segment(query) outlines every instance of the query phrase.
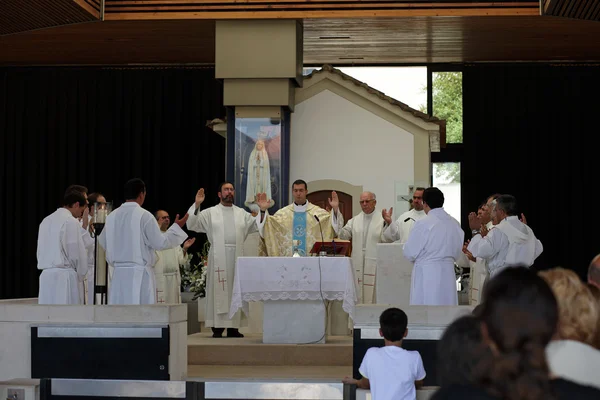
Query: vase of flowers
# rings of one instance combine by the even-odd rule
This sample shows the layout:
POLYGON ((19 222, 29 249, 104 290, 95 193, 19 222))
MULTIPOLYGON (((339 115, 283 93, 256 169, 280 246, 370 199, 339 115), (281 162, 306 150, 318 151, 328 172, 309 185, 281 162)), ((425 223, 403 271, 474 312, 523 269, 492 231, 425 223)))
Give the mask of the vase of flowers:
POLYGON ((192 301, 200 298, 204 298, 206 295, 206 281, 208 265, 208 254, 210 247, 210 243, 207 241, 204 245, 201 252, 194 254, 196 255, 188 254, 189 260, 185 265, 180 266, 182 291, 185 292, 193 293, 192 301))

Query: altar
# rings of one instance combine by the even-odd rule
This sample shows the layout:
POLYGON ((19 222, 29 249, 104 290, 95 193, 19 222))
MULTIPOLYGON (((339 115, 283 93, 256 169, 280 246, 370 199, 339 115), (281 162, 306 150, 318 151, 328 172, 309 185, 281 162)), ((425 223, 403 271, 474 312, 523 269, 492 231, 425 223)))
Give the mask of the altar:
POLYGON ((325 343, 326 316, 327 302, 334 301, 342 301, 342 308, 353 319, 355 306, 358 300, 350 258, 346 257, 238 257, 237 262, 230 311, 230 318, 240 309, 249 316, 249 302, 264 302, 263 333, 263 343, 293 343, 298 344, 325 343))

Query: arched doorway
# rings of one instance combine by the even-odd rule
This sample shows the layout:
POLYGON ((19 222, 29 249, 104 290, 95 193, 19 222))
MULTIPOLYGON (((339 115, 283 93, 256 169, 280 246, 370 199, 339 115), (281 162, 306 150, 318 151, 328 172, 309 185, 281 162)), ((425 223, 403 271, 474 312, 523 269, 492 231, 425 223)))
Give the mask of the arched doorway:
MULTIPOLYGON (((331 196, 332 190, 319 190, 321 191, 312 192, 307 195, 307 199, 312 203, 326 210, 330 211, 329 201, 328 200, 331 196)), ((352 196, 344 192, 336 191, 338 195, 340 206, 339 204, 340 211, 343 217, 346 222, 353 217, 352 208, 352 196)))

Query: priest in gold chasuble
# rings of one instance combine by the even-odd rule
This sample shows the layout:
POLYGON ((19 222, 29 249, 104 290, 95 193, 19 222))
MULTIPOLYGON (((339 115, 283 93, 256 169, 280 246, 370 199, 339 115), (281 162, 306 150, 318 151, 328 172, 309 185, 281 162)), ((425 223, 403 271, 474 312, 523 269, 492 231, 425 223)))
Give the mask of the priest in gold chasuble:
POLYGON ((321 229, 324 241, 332 241, 335 234, 331 224, 330 213, 306 200, 306 191, 302 185, 294 185, 294 187, 301 186, 304 191, 303 198, 297 199, 295 195, 295 202, 281 209, 271 216, 265 211, 261 210, 262 218, 259 228, 262 238, 259 250, 259 256, 277 256, 284 257, 293 255, 293 241, 297 241, 299 256, 308 256, 315 242, 322 241, 321 229))
MULTIPOLYGON (((331 241, 336 237, 331 221, 331 214, 322 208, 307 201, 306 197, 308 193, 306 181, 297 180, 292 184, 293 203, 277 211, 273 216, 269 215, 267 210, 270 204, 265 194, 258 195, 258 203, 261 210, 260 218, 257 219, 258 227, 261 238, 259 249, 259 256, 282 257, 288 257, 293 255, 294 249, 293 242, 298 243, 298 252, 300 256, 308 256, 315 242, 324 241, 331 241), (321 229, 323 238, 321 240, 321 229)), ((341 302, 331 302, 327 301, 328 319, 328 335, 348 335, 348 315, 342 310, 341 302)))

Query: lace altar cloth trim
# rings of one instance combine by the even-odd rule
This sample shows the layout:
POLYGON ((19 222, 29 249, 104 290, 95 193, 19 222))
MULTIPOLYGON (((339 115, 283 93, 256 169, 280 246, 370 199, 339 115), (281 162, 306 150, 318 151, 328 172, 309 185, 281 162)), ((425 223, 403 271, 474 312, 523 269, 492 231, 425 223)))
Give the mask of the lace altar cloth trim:
POLYGON ((240 309, 249 316, 249 302, 288 300, 300 301, 307 300, 342 301, 342 308, 353 318, 357 296, 351 263, 348 258, 334 258, 302 257, 298 258, 284 257, 240 257, 237 262, 230 309, 230 318, 240 309))

